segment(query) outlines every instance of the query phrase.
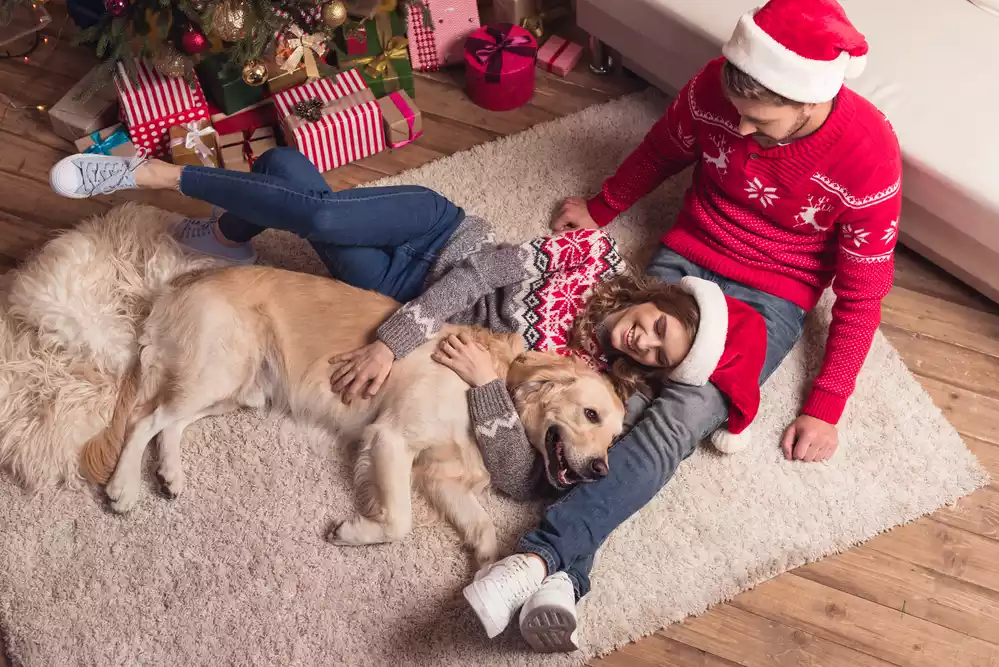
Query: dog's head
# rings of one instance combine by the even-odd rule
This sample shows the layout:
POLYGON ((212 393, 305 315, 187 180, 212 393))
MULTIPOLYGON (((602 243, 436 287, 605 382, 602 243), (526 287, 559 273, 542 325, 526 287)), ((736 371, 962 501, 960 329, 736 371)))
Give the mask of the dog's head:
POLYGON ((580 482, 596 480, 609 474, 607 452, 616 437, 622 432, 625 408, 607 379, 578 360, 549 353, 528 352, 516 358, 507 375, 507 384, 529 439, 543 457, 548 480, 556 489, 564 490, 580 482))

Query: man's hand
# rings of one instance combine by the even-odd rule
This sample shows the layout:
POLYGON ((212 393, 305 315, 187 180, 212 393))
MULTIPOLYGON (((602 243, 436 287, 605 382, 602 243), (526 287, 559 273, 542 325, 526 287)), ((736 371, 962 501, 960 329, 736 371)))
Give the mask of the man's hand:
POLYGON ((394 355, 390 348, 381 341, 377 341, 356 350, 330 358, 331 370, 331 390, 340 395, 347 404, 354 398, 362 394, 367 398, 375 396, 391 371, 394 355))
POLYGON ((473 341, 469 335, 463 332, 457 335, 451 335, 441 341, 437 349, 432 355, 433 360, 449 368, 468 384, 472 387, 481 387, 499 378, 493 366, 492 357, 482 345, 473 341))
POLYGON ((570 197, 564 201, 550 225, 551 229, 558 233, 582 229, 598 229, 599 225, 595 222, 589 213, 584 199, 579 197, 570 197))
POLYGON ((789 460, 799 460, 807 462, 817 462, 826 460, 832 456, 838 445, 838 436, 836 426, 814 417, 807 415, 800 415, 785 431, 782 440, 782 448, 785 458, 789 460))

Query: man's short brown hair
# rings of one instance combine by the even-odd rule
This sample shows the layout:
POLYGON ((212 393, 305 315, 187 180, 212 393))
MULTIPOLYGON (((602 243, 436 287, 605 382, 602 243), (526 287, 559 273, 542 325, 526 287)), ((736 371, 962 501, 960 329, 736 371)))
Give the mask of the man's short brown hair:
POLYGON ((735 66, 727 60, 724 65, 722 77, 724 85, 728 92, 735 97, 781 106, 802 106, 802 103, 787 98, 771 90, 752 77, 735 66))

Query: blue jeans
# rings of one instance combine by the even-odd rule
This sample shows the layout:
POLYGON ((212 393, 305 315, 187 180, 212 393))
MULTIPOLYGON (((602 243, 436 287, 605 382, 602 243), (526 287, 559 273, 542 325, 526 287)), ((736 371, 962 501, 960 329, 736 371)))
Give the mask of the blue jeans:
MULTIPOLYGON (((566 571, 573 583, 578 600, 590 590, 589 576, 595 553, 612 531, 651 500, 672 477, 680 463, 692 454, 699 443, 727 419, 728 406, 725 398, 712 383, 701 388, 670 383, 646 408, 633 428, 613 446, 609 453, 609 475, 602 480, 577 486, 548 508, 538 528, 523 536, 518 547, 519 552, 536 554, 546 561, 549 573, 566 571)), ((684 276, 694 276, 716 282, 725 294, 747 303, 763 315, 767 330, 767 353, 759 380, 761 385, 781 363, 802 333, 805 313, 802 309, 788 301, 725 278, 693 263, 667 248, 662 248, 646 270, 648 274, 665 282, 676 283, 684 276)))
POLYGON ((249 173, 198 166, 184 166, 180 181, 180 192, 226 209, 219 222, 221 234, 233 241, 244 242, 268 228, 290 231, 309 241, 333 277, 355 286, 380 292, 404 303, 421 294, 428 271, 464 216, 464 212, 444 197, 426 188, 415 186, 359 188, 334 193, 321 174, 299 151, 288 148, 274 148, 261 155, 249 173))

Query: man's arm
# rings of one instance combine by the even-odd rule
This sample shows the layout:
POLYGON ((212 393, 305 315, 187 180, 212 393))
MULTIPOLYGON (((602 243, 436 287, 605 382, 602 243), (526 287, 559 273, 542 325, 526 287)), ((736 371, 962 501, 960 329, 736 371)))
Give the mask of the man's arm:
POLYGON ((838 257, 833 289, 836 296, 822 368, 813 383, 810 393, 802 412, 832 424, 837 423, 855 386, 857 377, 870 348, 881 318, 881 301, 891 288, 894 272, 894 249, 896 245, 901 206, 900 179, 900 164, 888 171, 896 175, 894 180, 889 180, 885 196, 882 200, 865 207, 852 207, 838 221, 838 257))
POLYGON ((664 115, 655 123, 642 142, 621 164, 614 175, 604 182, 601 193, 587 201, 587 210, 595 222, 603 227, 669 178, 695 162, 701 153, 694 128, 694 119, 690 110, 689 96, 697 93, 697 88, 704 73, 702 72, 687 83, 670 105, 664 115))

